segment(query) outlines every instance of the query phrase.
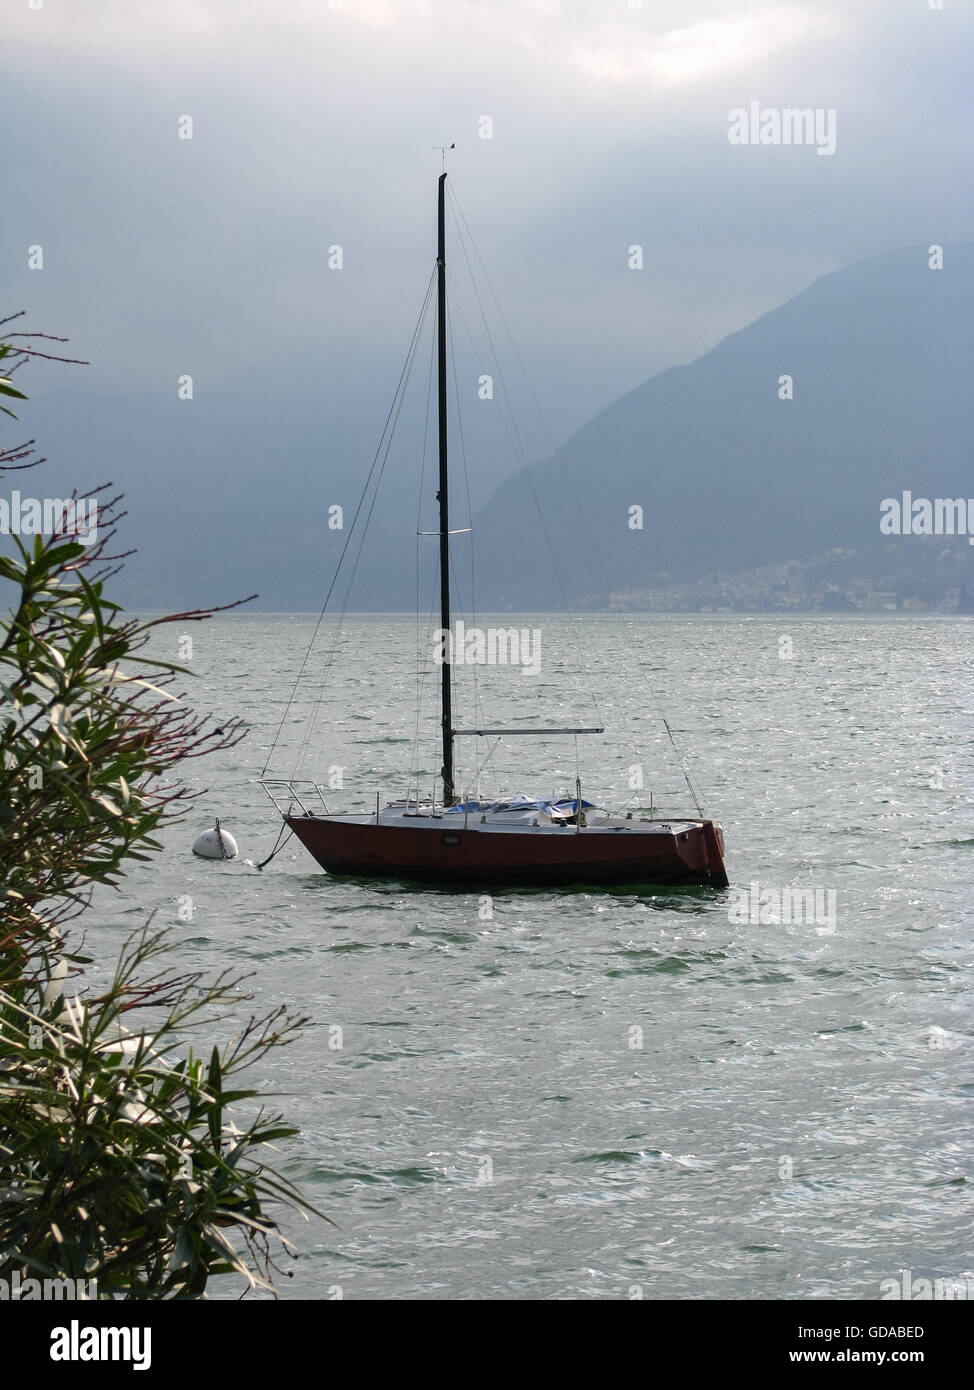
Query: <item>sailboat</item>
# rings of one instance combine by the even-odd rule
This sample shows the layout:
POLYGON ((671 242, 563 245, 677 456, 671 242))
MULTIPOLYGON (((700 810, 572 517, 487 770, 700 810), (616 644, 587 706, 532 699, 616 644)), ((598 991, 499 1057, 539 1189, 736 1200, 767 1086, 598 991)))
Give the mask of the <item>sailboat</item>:
MULTIPOLYGON (((577 776, 574 796, 517 796, 492 801, 458 796, 455 775, 455 749, 458 738, 519 737, 602 734, 603 726, 514 726, 454 727, 452 669, 448 643, 441 659, 439 714, 442 760, 439 796, 405 798, 365 812, 332 813, 319 783, 264 775, 260 780, 284 821, 322 868, 331 874, 470 887, 482 886, 654 885, 691 884, 727 887, 722 829, 709 818, 665 819, 653 813, 614 813, 584 799, 577 776)), ((438 181, 436 287, 439 591, 441 632, 451 633, 450 544, 447 387, 445 173, 438 181)))

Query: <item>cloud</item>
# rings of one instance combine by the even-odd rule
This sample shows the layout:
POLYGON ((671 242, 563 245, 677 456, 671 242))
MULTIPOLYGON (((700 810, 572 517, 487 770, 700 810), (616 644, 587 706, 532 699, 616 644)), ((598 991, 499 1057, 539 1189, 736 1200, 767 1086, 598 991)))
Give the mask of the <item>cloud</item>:
POLYGON ((972 197, 956 177, 958 153, 971 139, 971 108, 959 72, 972 28, 971 14, 892 9, 879 1, 768 4, 743 0, 657 0, 632 10, 623 0, 347 0, 335 10, 324 0, 98 0, 54 5, 37 12, 18 5, 7 13, 6 127, 17 132, 6 158, 7 219, 0 233, 14 303, 40 310, 46 325, 68 331, 108 381, 153 383, 191 358, 208 377, 301 358, 371 362, 379 375, 409 332, 430 259, 436 145, 457 141, 450 172, 523 347, 567 428, 662 365, 689 359, 826 271, 920 238, 951 240, 970 218, 972 197), (807 150, 734 149, 727 142, 727 111, 752 101, 838 108, 838 149, 834 160, 806 159, 807 150), (40 241, 49 248, 43 277, 27 275, 25 248, 40 241), (634 241, 644 246, 645 271, 629 273, 625 253, 634 241), (342 274, 328 271, 327 248, 337 242, 346 250, 342 274), (180 114, 194 117, 194 141, 177 139, 180 114), (480 139, 481 116, 491 115, 493 139, 480 139))
POLYGON ((824 9, 813 11, 801 6, 782 5, 772 9, 746 9, 719 20, 705 19, 690 25, 654 33, 651 29, 621 22, 599 26, 598 30, 573 46, 573 60, 579 71, 593 82, 606 82, 623 87, 646 82, 672 87, 709 81, 720 76, 756 76, 762 67, 783 52, 803 44, 836 37, 842 27, 836 16, 824 9))

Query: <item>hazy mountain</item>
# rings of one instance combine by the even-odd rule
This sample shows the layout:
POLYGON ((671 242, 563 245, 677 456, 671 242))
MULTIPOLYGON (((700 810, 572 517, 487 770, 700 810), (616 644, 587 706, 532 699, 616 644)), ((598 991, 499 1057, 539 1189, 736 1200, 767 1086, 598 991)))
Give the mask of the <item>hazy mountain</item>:
POLYGON ((735 572, 821 554, 835 547, 854 548, 862 564, 881 576, 896 551, 899 566, 913 564, 920 540, 893 541, 879 533, 880 502, 909 488, 916 497, 974 497, 970 460, 974 421, 974 244, 947 248, 943 270, 929 270, 924 247, 890 254, 824 277, 789 302, 726 339, 691 365, 665 371, 609 406, 568 441, 559 456, 505 481, 475 520, 480 545, 490 535, 490 566, 480 579, 481 601, 505 607, 548 606, 559 597, 544 531, 551 536, 576 601, 604 602, 609 588, 655 587, 662 572, 674 577, 717 571, 735 572), (793 378, 793 400, 779 398, 779 378, 793 378), (643 507, 643 529, 629 528, 632 505, 643 507), (589 533, 604 559, 604 574, 590 558, 589 533))
MULTIPOLYGON (((504 439, 499 400, 465 408, 464 441, 473 504, 479 608, 550 609, 562 604, 559 570, 571 602, 601 607, 613 592, 653 590, 677 577, 745 571, 847 547, 880 578, 891 556, 912 566, 923 542, 891 542, 879 532, 880 502, 907 489, 924 497, 974 495, 969 463, 974 406, 974 245, 946 248, 944 269, 929 270, 925 247, 887 255, 822 278, 788 303, 727 338, 693 364, 664 371, 603 410, 551 459, 500 479, 515 466, 504 439), (794 399, 779 399, 779 378, 792 377, 794 399), (643 507, 642 530, 629 526, 633 506, 643 507), (590 535, 605 569, 592 559, 590 535)), ((20 412, 50 462, 42 472, 11 477, 24 493, 112 479, 125 491, 129 513, 121 540, 140 549, 116 583, 129 606, 172 609, 228 600, 259 590, 263 610, 315 610, 328 586, 380 433, 394 376, 388 366, 339 360, 327 372, 241 382, 180 402, 173 383, 154 396, 105 398, 58 389, 20 412), (345 529, 328 528, 328 507, 337 503, 345 508, 345 529)), ((416 527, 434 529, 434 458, 427 456, 423 513, 416 507, 426 404, 425 362, 422 381, 407 403, 352 588, 353 609, 410 609, 415 599, 416 527)), ((466 490, 457 438, 453 446, 454 526, 467 525, 466 490)), ((428 602, 435 545, 422 540, 424 602, 428 602)), ((458 584, 465 588, 468 539, 456 540, 458 584)))
MULTIPOLYGON (((373 362, 352 361, 336 347, 318 375, 295 363, 212 387, 203 371, 193 381, 193 399, 179 399, 175 373, 155 394, 98 396, 74 384, 34 397, 45 378, 38 367, 25 385, 31 397, 5 431, 8 439, 35 437, 44 467, 8 477, 4 491, 17 487, 24 496, 60 496, 110 479, 124 495, 125 518, 119 536, 119 549, 137 548, 114 583, 114 591, 128 607, 173 610, 231 601, 258 592, 252 611, 317 611, 347 540, 350 560, 358 551, 358 534, 349 537, 353 515, 376 451, 402 364, 403 345, 383 346, 373 362), (329 527, 330 507, 343 507, 343 528, 329 527)), ((425 360, 416 365, 374 506, 370 490, 362 510, 372 515, 352 591, 352 607, 407 610, 414 605, 418 517, 427 531, 435 527, 435 417, 427 438, 423 514, 418 513, 427 391, 428 346, 425 360)), ((473 508, 485 502, 511 463, 499 445, 502 420, 489 412, 480 416, 485 428, 465 442, 473 508)), ((457 510, 468 509, 459 449, 456 461, 457 510)), ((83 382, 84 368, 72 368, 68 379, 83 382)), ((427 560, 435 555, 433 541, 423 542, 427 560)), ((342 577, 335 594, 344 596, 349 580, 342 577)))

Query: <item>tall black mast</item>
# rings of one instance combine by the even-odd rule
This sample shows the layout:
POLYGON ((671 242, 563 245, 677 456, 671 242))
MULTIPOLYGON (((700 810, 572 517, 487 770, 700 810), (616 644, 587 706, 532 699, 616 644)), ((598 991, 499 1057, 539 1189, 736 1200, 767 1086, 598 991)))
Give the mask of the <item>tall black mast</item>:
POLYGON ((454 805, 453 730, 451 701, 451 634, 450 587, 449 586, 448 468, 447 468, 447 343, 446 343, 446 285, 445 285, 445 171, 438 181, 437 344, 438 345, 439 488, 441 632, 451 634, 450 641, 444 641, 444 660, 441 668, 442 763, 443 805, 454 805))

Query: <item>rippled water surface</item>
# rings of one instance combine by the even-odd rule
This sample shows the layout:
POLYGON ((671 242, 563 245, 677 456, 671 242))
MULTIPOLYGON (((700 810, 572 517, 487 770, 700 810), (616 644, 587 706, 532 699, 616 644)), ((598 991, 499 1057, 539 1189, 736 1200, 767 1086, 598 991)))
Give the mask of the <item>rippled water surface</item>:
MULTIPOLYGON (((627 631, 593 618, 581 657, 565 619, 519 619, 542 633, 542 672, 534 678, 501 668, 481 673, 490 718, 592 723, 591 683, 608 734, 578 742, 584 795, 610 806, 625 803, 634 766, 667 811, 689 801, 650 690, 655 687, 710 810, 724 827, 732 886, 805 887, 835 894, 835 921, 747 921, 734 894, 707 890, 460 893, 328 879, 293 838, 265 870, 193 860, 189 844, 219 814, 252 862, 267 856, 279 831, 275 811, 256 784, 314 624, 308 617, 223 619, 192 630, 196 707, 246 719, 251 733, 236 749, 186 766, 193 784, 207 789, 186 826, 167 833, 165 854, 95 901, 88 942, 104 960, 150 911, 169 924, 186 967, 248 971, 260 1007, 286 1001, 313 1020, 298 1043, 265 1062, 256 1079, 303 1130, 277 1157, 336 1224, 285 1222, 302 1253, 284 1297, 407 1298, 876 1298, 886 1277, 972 1277, 972 884, 974 864, 974 627, 969 619, 716 617, 633 617, 627 631)), ((403 618, 349 620, 305 760, 305 776, 343 768, 335 809, 361 808, 405 789, 415 727, 415 625, 403 618)), ((524 739, 497 750, 501 789, 538 793, 575 784, 573 740, 524 739)), ((290 774, 307 725, 308 703, 300 698, 287 716, 273 770, 290 774)), ((429 784, 431 727, 419 760, 429 784)))

